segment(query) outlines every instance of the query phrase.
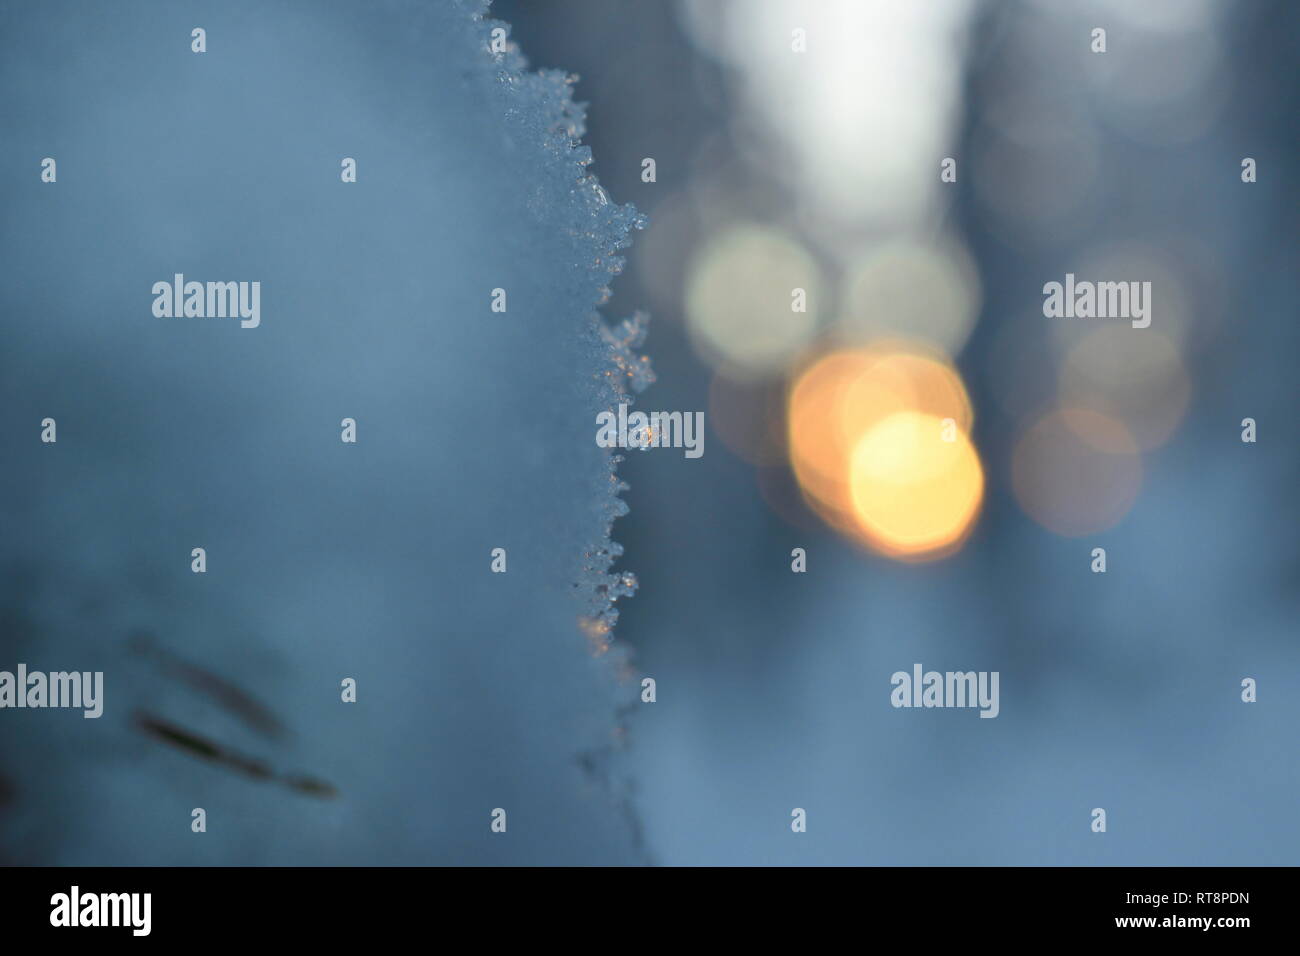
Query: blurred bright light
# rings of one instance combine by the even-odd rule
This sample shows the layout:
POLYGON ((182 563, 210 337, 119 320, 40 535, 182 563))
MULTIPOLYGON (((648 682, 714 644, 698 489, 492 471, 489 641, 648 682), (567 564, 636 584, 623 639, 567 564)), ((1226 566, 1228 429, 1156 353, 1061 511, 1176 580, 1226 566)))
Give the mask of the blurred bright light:
POLYGON ((976 511, 966 511, 973 493, 977 510, 983 487, 982 469, 971 470, 965 454, 975 455, 967 437, 974 416, 961 376, 949 364, 909 343, 889 340, 869 348, 833 352, 814 361, 798 376, 789 393, 787 420, 790 461, 807 501, 829 524, 849 536, 893 557, 937 556, 962 540, 976 511), (914 512, 908 519, 894 513, 896 504, 904 501, 914 512), (922 421, 934 426, 923 442, 915 426, 922 421), (944 441, 944 419, 952 419, 953 441, 944 441), (945 448, 931 448, 931 439, 945 448))
POLYGON ((703 360, 735 379, 755 379, 781 374, 791 359, 806 346, 816 332, 820 279, 816 263, 793 238, 773 228, 739 224, 714 237, 693 262, 687 283, 686 312, 691 341, 703 360), (793 311, 793 289, 805 290, 807 311, 793 311))
POLYGON ((768 151, 767 170, 786 179, 821 219, 857 224, 866 219, 887 227, 928 217, 942 204, 938 160, 954 153, 945 145, 955 140, 965 31, 972 7, 969 0, 865 2, 861 0, 681 0, 683 26, 699 48, 734 67, 750 112, 782 148, 768 151), (792 31, 805 31, 807 52, 792 51, 792 31))
POLYGON ((865 538, 880 552, 905 560, 927 559, 949 554, 963 542, 973 525, 983 496, 984 478, 978 455, 964 433, 957 431, 953 440, 945 440, 942 419, 931 415, 911 411, 892 414, 870 429, 854 448, 851 459, 850 481, 852 506, 865 538))
POLYGON ((904 337, 926 341, 951 356, 958 354, 970 335, 980 304, 981 291, 977 273, 965 246, 957 243, 926 244, 913 240, 900 239, 874 247, 849 265, 844 280, 839 331, 851 341, 867 341, 883 337, 904 337))

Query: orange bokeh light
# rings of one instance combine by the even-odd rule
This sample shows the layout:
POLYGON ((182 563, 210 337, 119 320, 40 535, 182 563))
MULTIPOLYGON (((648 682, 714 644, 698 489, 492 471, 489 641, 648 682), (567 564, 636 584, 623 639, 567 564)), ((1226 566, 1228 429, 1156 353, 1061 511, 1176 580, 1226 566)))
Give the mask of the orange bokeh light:
POLYGON ((853 539, 887 555, 908 560, 942 556, 961 544, 973 523, 983 494, 983 473, 976 453, 967 436, 974 416, 961 376, 944 360, 907 343, 891 341, 860 349, 833 352, 817 359, 802 372, 789 392, 787 422, 791 463, 807 501, 828 523, 853 539))
POLYGON ((862 533, 878 551, 903 560, 944 556, 956 550, 968 535, 983 498, 984 478, 978 454, 965 434, 954 430, 951 440, 945 439, 943 421, 931 415, 910 411, 891 415, 872 428, 856 445, 850 463, 851 499, 862 533))

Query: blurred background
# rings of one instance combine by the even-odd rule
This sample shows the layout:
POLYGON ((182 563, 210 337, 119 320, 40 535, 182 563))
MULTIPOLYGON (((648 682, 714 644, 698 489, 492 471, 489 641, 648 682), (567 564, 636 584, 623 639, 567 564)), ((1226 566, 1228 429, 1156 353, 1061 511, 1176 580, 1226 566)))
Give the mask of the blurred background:
POLYGON ((647 309, 657 383, 638 399, 642 410, 706 411, 706 448, 699 461, 665 449, 628 453, 629 513, 614 528, 642 585, 617 627, 640 672, 657 679, 657 702, 633 712, 626 759, 647 844, 658 863, 1295 864, 1300 847, 1294 731, 1299 713, 1296 387, 1296 70, 1300 9, 1292 3, 791 0, 497 0, 493 7, 533 65, 577 73, 597 175, 614 198, 650 214, 607 312, 647 309), (1000 671, 1001 715, 993 721, 962 710, 893 710, 889 675, 918 661, 928 669, 1000 671), (1043 285, 1072 273, 1085 280, 1151 282, 1151 327, 1116 319, 1044 318, 1043 285), (1089 832, 1093 807, 1108 810, 1108 833, 1089 832), (793 807, 807 809, 808 833, 790 833, 793 807), (1259 681, 1259 703, 1241 702, 1243 678, 1259 681), (1242 443, 1242 419, 1257 421, 1258 442, 1242 443), (952 442, 923 441, 950 418, 952 442), (1242 183, 1244 157, 1257 161, 1258 182, 1242 183), (1106 549, 1107 573, 1092 573, 1094 547, 1106 549), (792 573, 794 548, 806 551, 807 573, 792 573), (1092 52, 1096 27, 1106 30, 1106 52, 1092 52))
POLYGON ((533 66, 575 74, 598 188, 568 139, 581 123, 556 75, 522 78, 488 47, 475 0, 38 5, 0 0, 0 124, 12 141, 0 154, 0 313, 0 446, 15 450, 0 475, 0 667, 106 670, 105 718, 29 710, 0 712, 0 862, 84 864, 1297 864, 1300 686, 1300 445, 1296 422, 1299 5, 1281 0, 806 0, 496 0, 491 9, 533 66), (593 418, 640 365, 632 325, 599 339, 594 307, 611 321, 645 310, 656 383, 636 397, 636 409, 706 413, 703 457, 668 448, 628 451, 614 479, 593 418), (180 271, 195 279, 265 280, 264 321, 257 331, 150 317, 145 290, 180 271), (923 669, 1000 673, 999 713, 891 707, 891 674, 923 669), (1043 286, 1066 278, 1151 283, 1151 323, 1043 316, 1043 286), (59 445, 33 448, 44 415, 59 418, 59 445), (359 182, 340 185, 339 157, 357 155, 359 182), (356 447, 337 441, 344 414, 361 423, 356 447), (44 155, 60 157, 57 186, 36 176, 44 155), (489 831, 494 807, 510 808, 509 837, 489 831), (511 290, 508 316, 487 309, 496 286, 511 290), (495 546, 509 548, 509 574, 488 571, 495 546), (209 809, 207 836, 189 830, 192 807, 209 809), (189 572, 195 544, 209 548, 207 574, 189 572), (208 29, 209 52, 190 52, 193 25, 208 29), (341 677, 358 679, 357 703, 340 702, 341 677), (637 700, 645 676, 656 679, 655 703, 637 700))

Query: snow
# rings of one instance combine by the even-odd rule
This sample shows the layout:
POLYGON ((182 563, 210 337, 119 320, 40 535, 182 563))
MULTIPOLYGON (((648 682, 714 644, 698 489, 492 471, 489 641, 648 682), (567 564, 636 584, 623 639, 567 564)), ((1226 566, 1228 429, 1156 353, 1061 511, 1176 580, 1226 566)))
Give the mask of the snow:
POLYGON ((63 864, 642 863, 618 753, 619 721, 638 691, 626 654, 611 637, 615 601, 635 589, 609 528, 624 511, 616 457, 595 444, 596 415, 649 383, 642 316, 609 328, 597 313, 641 215, 611 201, 587 169, 582 112, 563 73, 530 71, 516 49, 494 54, 483 3, 393 2, 275 8, 247 0, 202 12, 116 8, 90 2, 11 10, 0 63, 7 141, 0 226, 4 428, 1 668, 104 670, 105 716, 23 709, 0 712, 0 770, 10 796, 0 820, 0 860, 63 864), (261 324, 152 316, 150 286, 177 273, 198 280, 261 282, 261 324), (168 723, 270 767, 273 780, 244 775, 141 732, 138 715, 168 723), (275 737, 240 709, 238 693, 260 702, 286 729, 275 737), (326 799, 283 785, 294 772, 328 783, 338 796, 326 799), (40 183, 38 161, 58 159, 58 183, 40 183), (39 443, 39 421, 57 419, 58 443, 39 443), (190 572, 191 548, 207 549, 207 573, 190 572), (207 29, 207 53, 190 52, 189 31, 207 29), (342 158, 357 159, 357 183, 339 181, 342 158), (343 417, 357 421, 357 443, 339 441, 343 417), (507 289, 507 312, 490 311, 491 289, 507 289), (490 572, 495 547, 508 551, 507 573, 490 572), (207 833, 190 831, 194 807, 207 810, 207 833), (489 830, 496 807, 508 811, 507 833, 489 830), (340 685, 355 678, 357 702, 342 703, 340 685))

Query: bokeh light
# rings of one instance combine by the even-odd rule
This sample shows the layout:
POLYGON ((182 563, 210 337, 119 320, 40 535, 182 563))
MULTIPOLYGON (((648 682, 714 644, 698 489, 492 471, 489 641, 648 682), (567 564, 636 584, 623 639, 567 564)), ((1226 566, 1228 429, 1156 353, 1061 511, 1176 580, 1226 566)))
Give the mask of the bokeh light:
POLYGON ((924 243, 913 240, 896 240, 870 249, 850 264, 845 274, 839 330, 852 341, 868 341, 887 336, 905 336, 926 341, 950 355, 958 354, 971 333, 980 304, 980 287, 976 271, 967 250, 958 243, 924 243))
MULTIPOLYGON (((1151 326, 1140 333, 1156 332, 1169 336, 1181 347, 1191 334, 1191 326, 1202 323, 1207 318, 1200 309, 1194 309, 1192 301, 1194 294, 1188 282, 1187 269, 1170 250, 1173 243, 1166 241, 1164 249, 1151 240, 1125 239, 1091 245, 1081 252, 1073 271, 1078 281, 1096 281, 1100 276, 1109 281, 1150 283, 1150 299, 1145 303, 1150 310, 1151 326)), ((1074 344, 1091 333, 1095 327, 1090 320, 1072 321, 1054 323, 1051 327, 1059 347, 1074 344)))
POLYGON ((1117 524, 1130 510, 1141 486, 1143 471, 1137 443, 1124 423, 1089 409, 1066 408, 1047 413, 1026 431, 1015 448, 1012 465, 1012 479, 1015 495, 1023 510, 1044 528, 1072 538, 1103 531, 1117 524))
POLYGON ((951 440, 945 439, 943 421, 932 415, 909 411, 893 414, 874 426, 855 446, 850 465, 851 500, 861 528, 868 541, 881 552, 907 561, 950 554, 968 535, 983 498, 984 478, 978 455, 964 432, 955 431, 951 440))
POLYGON ((1190 381, 1177 348, 1169 338, 1151 329, 1135 330, 1127 327, 1105 326, 1094 330, 1069 351, 1061 372, 1059 391, 1063 405, 1092 409, 1124 422, 1141 448, 1147 450, 1158 447, 1168 440, 1186 413, 1191 389, 1190 381))
POLYGON ((949 198, 940 190, 937 162, 949 152, 960 105, 961 78, 959 55, 974 4, 968 0, 922 3, 872 3, 844 0, 682 0, 682 24, 699 49, 733 67, 747 107, 733 136, 744 139, 750 125, 780 147, 762 146, 750 154, 767 170, 792 184, 815 220, 831 226, 871 221, 889 227, 930 219, 949 198), (804 30, 809 54, 792 56, 792 30, 804 30), (889 90, 888 95, 862 96, 865 89, 889 90))
POLYGON ((832 352, 813 361, 798 377, 789 393, 787 421, 790 461, 807 501, 828 523, 850 537, 890 556, 910 558, 940 552, 963 539, 978 509, 983 487, 982 470, 968 437, 974 414, 962 378, 950 364, 913 343, 890 339, 867 348, 832 352), (914 513, 907 520, 894 513, 901 504, 914 513), (930 433, 923 441, 918 430, 923 422, 930 433), (880 457, 876 466, 864 457, 880 457), (931 442, 946 446, 942 449, 930 448, 931 442))
POLYGON ((820 279, 817 264, 798 242, 779 230, 753 225, 737 225, 714 237, 693 264, 686 292, 686 313, 692 342, 703 360, 739 380, 772 376, 784 370, 789 360, 806 346, 816 330, 820 279), (806 311, 795 311, 792 290, 803 289, 806 296, 806 311))

